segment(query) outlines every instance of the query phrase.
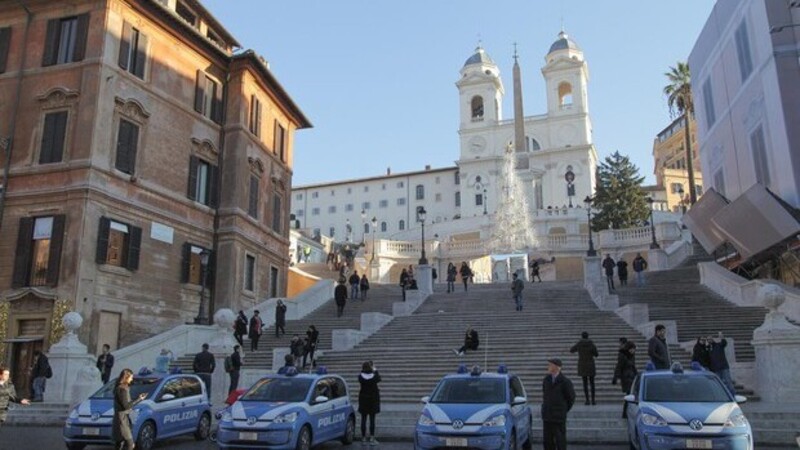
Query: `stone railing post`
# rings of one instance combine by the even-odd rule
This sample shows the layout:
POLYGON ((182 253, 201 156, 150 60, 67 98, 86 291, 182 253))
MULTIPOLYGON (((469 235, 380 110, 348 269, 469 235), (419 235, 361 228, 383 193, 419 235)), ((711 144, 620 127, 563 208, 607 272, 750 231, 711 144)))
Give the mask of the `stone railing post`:
POLYGON ((70 312, 63 316, 62 322, 67 333, 59 342, 51 347, 47 355, 53 374, 52 378, 47 380, 44 395, 44 400, 49 403, 68 403, 72 406, 82 401, 102 386, 99 371, 96 367, 96 360, 94 356, 87 353, 87 347, 79 341, 75 331, 82 325, 83 319, 77 312, 70 312))
POLYGON ((800 402, 800 384, 797 380, 797 373, 800 373, 800 328, 788 322, 785 315, 778 310, 785 300, 785 293, 780 287, 772 285, 765 285, 760 288, 758 292, 762 304, 771 310, 766 315, 764 323, 754 331, 752 343, 755 349, 756 357, 755 369, 756 383, 756 390, 764 401, 779 403, 795 403, 800 402))

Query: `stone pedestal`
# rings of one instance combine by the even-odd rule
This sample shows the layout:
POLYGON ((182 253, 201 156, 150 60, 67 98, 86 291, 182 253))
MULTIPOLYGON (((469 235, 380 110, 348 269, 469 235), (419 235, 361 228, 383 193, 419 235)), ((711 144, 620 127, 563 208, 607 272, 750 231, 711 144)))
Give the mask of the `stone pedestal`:
POLYGON ((609 293, 607 282, 601 264, 601 258, 597 256, 590 257, 588 256, 583 258, 584 266, 584 285, 592 299, 601 310, 616 310, 619 306, 619 300, 617 295, 613 295, 609 293))
POLYGON ((416 270, 415 276, 417 281, 417 285, 420 292, 424 298, 433 293, 432 266, 428 265, 419 265, 416 270))
POLYGON ((381 279, 380 268, 380 264, 377 259, 373 259, 369 264, 369 273, 368 277, 370 281, 374 283, 377 282, 385 282, 381 279))
POLYGON ((87 347, 79 341, 75 332, 82 324, 83 318, 77 312, 70 312, 65 315, 62 321, 67 333, 59 342, 51 347, 47 355, 53 372, 52 378, 47 380, 44 396, 44 402, 77 404, 102 387, 100 373, 96 366, 96 357, 87 353, 87 347))
POLYGON ((779 403, 800 403, 800 385, 796 376, 800 371, 800 328, 788 322, 784 314, 777 310, 785 300, 785 293, 780 287, 772 285, 765 285, 759 289, 758 296, 762 299, 762 303, 770 309, 763 324, 754 331, 752 343, 755 349, 756 357, 755 371, 756 389, 763 401, 779 403))

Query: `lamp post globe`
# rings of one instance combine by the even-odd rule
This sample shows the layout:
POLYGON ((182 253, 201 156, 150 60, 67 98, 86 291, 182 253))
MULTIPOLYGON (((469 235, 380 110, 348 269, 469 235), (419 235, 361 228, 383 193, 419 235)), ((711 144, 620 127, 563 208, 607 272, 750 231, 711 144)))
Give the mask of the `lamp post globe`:
POLYGON ((418 206, 416 211, 417 213, 417 221, 421 223, 421 256, 419 260, 419 265, 427 265, 428 261, 426 257, 425 246, 425 227, 426 211, 423 206, 418 206))
POLYGON ((651 197, 647 197, 646 200, 649 206, 650 210, 650 221, 651 235, 652 241, 650 245, 650 249, 660 249, 660 245, 657 243, 654 224, 653 215, 653 207, 654 199, 651 197))
POLYGON ((194 324, 204 325, 208 325, 209 321, 207 311, 208 307, 207 306, 206 289, 208 268, 211 252, 206 249, 202 249, 199 255, 201 266, 201 294, 198 313, 194 320, 194 324))
POLYGON ((594 247, 592 234, 591 215, 591 206, 593 201, 592 197, 587 195, 583 202, 586 204, 587 212, 587 218, 588 232, 589 236, 588 243, 589 247, 587 251, 587 256, 592 257, 598 256, 594 247))

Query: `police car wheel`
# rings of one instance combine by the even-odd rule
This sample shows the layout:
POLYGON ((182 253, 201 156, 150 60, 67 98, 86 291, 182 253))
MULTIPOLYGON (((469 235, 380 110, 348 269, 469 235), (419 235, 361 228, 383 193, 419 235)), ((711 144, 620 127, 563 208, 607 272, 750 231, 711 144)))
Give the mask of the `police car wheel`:
POLYGON ((136 448, 140 450, 150 450, 153 446, 155 441, 156 435, 156 430, 153 422, 149 421, 143 424, 139 432, 136 442, 136 448))
POLYGON ((341 440, 344 445, 349 445, 354 441, 355 433, 355 418, 351 415, 348 420, 345 428, 345 432, 341 440))
POLYGON ((300 431, 297 440, 296 446, 296 450, 310 450, 311 446, 311 432, 308 426, 303 426, 300 431))
POLYGON ((194 434, 195 439, 199 441, 205 440, 209 437, 211 424, 210 416, 205 412, 200 418, 197 428, 194 434))

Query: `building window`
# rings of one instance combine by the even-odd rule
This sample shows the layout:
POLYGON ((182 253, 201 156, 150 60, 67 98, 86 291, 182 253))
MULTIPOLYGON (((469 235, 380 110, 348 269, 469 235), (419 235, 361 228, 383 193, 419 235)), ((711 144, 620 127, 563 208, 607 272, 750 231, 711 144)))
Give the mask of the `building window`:
POLYGON ((301 193, 297 193, 299 194, 296 194, 295 198, 298 200, 302 200, 303 196, 301 193))
POLYGON ((56 286, 58 282, 65 223, 65 215, 32 218, 26 217, 20 219, 12 282, 12 288, 42 286, 56 286))
POLYGON ((386 183, 382 183, 382 190, 386 190, 386 183))
POLYGON ((246 256, 244 278, 244 290, 250 292, 254 292, 255 288, 255 279, 256 259, 254 255, 247 254, 246 256))
POLYGON ((349 187, 347 189, 347 194, 351 194, 352 193, 352 189, 353 188, 349 187))
POLYGON ((218 83, 201 70, 198 70, 196 76, 196 83, 194 107, 195 111, 217 123, 221 123, 222 119, 222 110, 223 106, 222 91, 218 83))
POLYGON ((320 213, 320 208, 316 207, 315 207, 313 208, 312 209, 312 216, 318 216, 320 213))
POLYGON ((270 298, 278 297, 279 273, 279 269, 273 266, 270 269, 270 298))
POLYGON ((256 95, 251 95, 248 128, 255 136, 260 137, 261 135, 261 122, 262 106, 256 95))
POLYGON ((39 159, 39 164, 57 163, 63 160, 68 114, 66 111, 52 112, 45 115, 40 154, 39 159))
POLYGON ((123 267, 133 271, 138 269, 142 230, 138 227, 133 226, 102 217, 100 220, 97 245, 96 262, 102 264, 123 267))
POLYGON ((475 205, 478 206, 482 206, 483 204, 483 195, 481 194, 476 194, 475 197, 475 205))
POLYGON ((7 68, 7 63, 9 52, 11 36, 12 27, 2 27, 0 30, 0 74, 5 73, 7 68))
POLYGON ((559 104, 562 109, 567 109, 572 106, 573 100, 573 93, 571 84, 565 82, 559 83, 558 90, 559 104))
POLYGON ((441 177, 437 176, 435 178, 435 184, 440 184, 440 178, 441 177))
POLYGON ((363 226, 363 231, 364 235, 368 234, 370 231, 370 223, 364 223, 363 226))
POLYGON ((746 22, 743 20, 735 32, 735 40, 740 72, 742 83, 746 80, 752 72, 753 68, 750 45, 747 30, 746 22))
POLYGON ((713 95, 711 83, 711 79, 707 79, 703 85, 702 90, 703 98, 703 102, 705 110, 705 114, 707 123, 707 129, 711 128, 715 122, 716 119, 714 106, 713 101, 713 95))
POLYGON ((317 199, 319 196, 319 192, 315 191, 316 192, 312 192, 312 199, 317 199))
POLYGON ((89 13, 76 16, 49 20, 47 26, 42 66, 46 66, 82 61, 84 58, 88 33, 89 19, 89 13))
POLYGON ((144 75, 147 56, 147 48, 148 38, 135 28, 129 22, 124 22, 119 52, 118 63, 121 68, 131 73, 140 79, 144 79, 144 75))
POLYGON ((381 232, 386 232, 388 228, 387 223, 384 221, 380 224, 381 232))
POLYGON ((335 214, 336 212, 336 206, 331 205, 331 206, 328 207, 328 213, 331 214, 335 214))
POLYGON ((329 235, 332 239, 335 235, 335 227, 331 226, 330 228, 329 226, 329 235))
POLYGON ((387 208, 388 206, 388 200, 380 200, 379 203, 379 208, 387 208))
POLYGON ((345 205, 345 212, 352 212, 353 210, 353 204, 351 204, 349 203, 345 205))
POLYGON ((217 206, 218 202, 217 189, 216 189, 218 174, 218 168, 206 161, 191 155, 190 160, 188 194, 188 198, 202 204, 213 208, 217 206))
POLYGON ((457 170, 454 174, 454 184, 456 185, 460 185, 460 172, 458 171, 457 170))
POLYGON ((476 121, 483 120, 484 114, 484 102, 482 96, 474 96, 471 100, 470 104, 471 106, 471 118, 476 121))
POLYGON ((683 191, 683 185, 680 183, 671 183, 671 193, 673 194, 677 194, 682 191, 683 191))
POLYGON ((283 216, 282 205, 282 197, 276 193, 273 197, 272 214, 272 229, 277 233, 281 233, 282 231, 283 216))
POLYGON ((441 202, 441 197, 442 199, 441 193, 436 193, 435 196, 435 202, 441 202))
POLYGON ((406 203, 406 199, 404 198, 398 198, 397 201, 397 206, 404 206, 406 203))
POLYGON ((331 197, 334 197, 335 195, 335 190, 331 190, 330 193, 331 197))
POLYGON ((755 173, 756 181, 769 188, 771 180, 765 139, 762 125, 759 125, 750 135, 750 145, 754 163, 753 166, 755 173))
POLYGON ((258 219, 259 190, 259 186, 260 182, 259 178, 255 175, 251 174, 249 183, 248 200, 248 215, 254 219, 258 219))
POLYGON ((719 169, 714 176, 714 186, 715 190, 724 196, 725 194, 725 184, 724 173, 723 169, 719 169))
POLYGON ((455 192, 455 205, 456 207, 460 207, 461 205, 461 193, 459 192, 455 192))
POLYGON ((404 182, 402 181, 398 181, 397 184, 397 188, 404 188, 404 182))
POLYGON ((404 220, 400 220, 398 225, 398 229, 401 231, 405 230, 405 222, 404 220))
POLYGON ((275 135, 274 144, 275 152, 279 157, 282 162, 286 162, 286 129, 275 120, 275 135))
POLYGON ((526 147, 527 151, 538 151, 542 148, 538 142, 535 138, 530 137, 526 137, 526 147))
POLYGON ((304 210, 302 209, 298 209, 295 215, 298 217, 303 217, 304 215, 304 210))
POLYGON ((318 228, 314 228, 312 233, 315 239, 318 239, 321 235, 321 230, 318 228))
POLYGON ((196 26, 197 17, 186 5, 181 2, 177 2, 175 11, 179 16, 192 26, 196 26))
MULTIPOLYGON (((187 242, 183 245, 182 268, 182 283, 187 284, 202 285, 202 263, 200 255, 203 250, 209 251, 208 249, 187 242)), ((206 283, 211 278, 209 272, 210 267, 208 267, 206 275, 206 283)), ((209 266, 212 265, 211 260, 209 260, 209 266)))
POLYGON ((415 189, 416 195, 416 200, 423 200, 425 196, 425 190, 423 185, 417 185, 415 189))
POLYGON ((362 204, 362 208, 363 210, 367 210, 371 209, 371 203, 369 202, 363 202, 362 204))
POLYGON ((363 192, 369 192, 369 186, 364 186, 363 188, 363 192))
POLYGON ((135 167, 138 143, 139 127, 135 124, 127 120, 121 119, 118 129, 115 168, 120 171, 131 175, 135 172, 135 167))

